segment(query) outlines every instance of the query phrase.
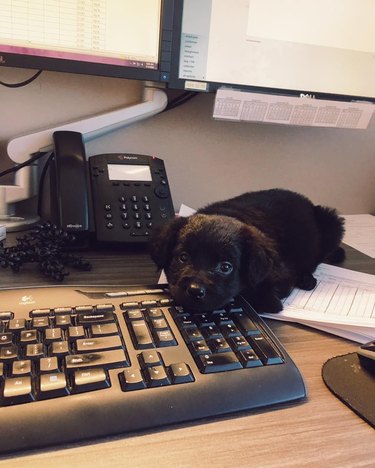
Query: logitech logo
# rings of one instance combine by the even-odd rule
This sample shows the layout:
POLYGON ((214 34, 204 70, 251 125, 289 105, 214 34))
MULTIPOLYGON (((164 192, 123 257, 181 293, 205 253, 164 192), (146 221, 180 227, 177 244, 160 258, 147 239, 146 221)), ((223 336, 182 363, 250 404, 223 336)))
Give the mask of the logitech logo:
POLYGON ((28 305, 36 303, 32 296, 26 295, 25 295, 21 297, 19 303, 21 305, 28 305))

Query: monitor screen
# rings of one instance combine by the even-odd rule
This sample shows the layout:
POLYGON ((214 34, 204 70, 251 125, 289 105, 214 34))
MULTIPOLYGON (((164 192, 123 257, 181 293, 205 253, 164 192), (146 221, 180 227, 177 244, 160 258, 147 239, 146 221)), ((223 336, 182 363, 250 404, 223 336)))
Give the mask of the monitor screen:
POLYGON ((375 102, 375 30, 374 26, 375 4, 374 0, 209 0, 186 0, 175 22, 174 57, 170 86, 198 91, 212 91, 224 85, 260 92, 274 92, 293 95, 308 94, 318 98, 350 100, 359 98, 375 102))
POLYGON ((71 0, 65 1, 47 0, 1 1, 0 30, 0 63, 5 66, 11 66, 88 74, 167 82, 169 75, 173 11, 174 0, 71 0))

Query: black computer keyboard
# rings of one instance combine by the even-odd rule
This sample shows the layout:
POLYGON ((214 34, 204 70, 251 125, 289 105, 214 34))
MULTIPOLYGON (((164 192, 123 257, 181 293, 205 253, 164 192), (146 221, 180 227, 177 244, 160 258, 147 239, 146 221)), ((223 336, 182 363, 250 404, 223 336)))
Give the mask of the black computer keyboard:
POLYGON ((301 375, 286 352, 267 326, 242 298, 237 298, 224 309, 206 313, 192 314, 173 303, 165 286, 102 287, 68 286, 0 289, 0 453, 42 447, 149 428, 281 403, 304 398, 306 391, 301 375))

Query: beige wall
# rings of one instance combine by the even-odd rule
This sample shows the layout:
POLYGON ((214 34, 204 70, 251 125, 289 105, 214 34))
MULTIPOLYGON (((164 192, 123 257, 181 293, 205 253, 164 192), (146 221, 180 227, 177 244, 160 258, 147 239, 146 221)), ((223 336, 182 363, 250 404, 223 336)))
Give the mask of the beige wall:
MULTIPOLYGON (((227 198, 245 191, 276 187, 288 188, 305 194, 316 203, 333 206, 343 213, 375 212, 375 117, 367 130, 354 130, 296 127, 214 121, 212 115, 214 95, 202 94, 180 107, 115 132, 89 143, 87 147, 88 155, 110 152, 134 152, 157 155, 165 161, 176 208, 182 202, 196 208, 215 200, 227 198)), ((139 101, 140 89, 137 82, 114 79, 45 72, 37 80, 27 87, 16 89, 0 88, 0 146, 14 136, 115 108, 139 101)), ((31 75, 31 71, 0 68, 0 81, 20 81, 31 75)), ((0 168, 6 167, 11 163, 1 153, 0 168)))

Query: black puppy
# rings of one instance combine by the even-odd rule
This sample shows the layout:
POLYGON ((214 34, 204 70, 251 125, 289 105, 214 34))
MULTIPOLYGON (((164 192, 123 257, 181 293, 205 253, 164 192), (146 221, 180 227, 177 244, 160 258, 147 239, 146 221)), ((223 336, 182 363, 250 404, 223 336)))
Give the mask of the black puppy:
POLYGON ((159 269, 164 268, 172 296, 177 303, 192 311, 213 310, 224 306, 235 296, 242 293, 258 312, 276 313, 283 309, 280 299, 287 296, 295 286, 307 290, 314 289, 316 282, 313 273, 319 263, 325 261, 337 263, 345 258, 344 250, 339 247, 344 231, 344 220, 338 216, 334 209, 314 205, 304 196, 287 190, 274 189, 244 194, 231 199, 210 204, 188 218, 176 218, 156 232, 150 244, 152 258, 159 269))

